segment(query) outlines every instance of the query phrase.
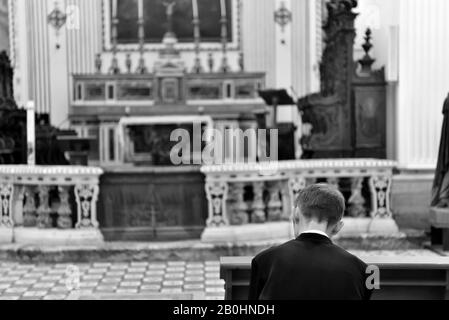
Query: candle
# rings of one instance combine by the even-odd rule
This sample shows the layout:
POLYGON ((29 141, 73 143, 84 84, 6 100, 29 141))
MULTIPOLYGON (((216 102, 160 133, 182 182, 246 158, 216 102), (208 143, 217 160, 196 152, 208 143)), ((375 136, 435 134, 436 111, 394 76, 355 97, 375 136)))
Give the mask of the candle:
POLYGON ((142 19, 143 17, 143 0, 138 0, 138 15, 139 19, 142 19))
POLYGON ((115 18, 117 15, 117 0, 112 0, 112 16, 115 18))
POLYGON ((192 0, 193 12, 193 16, 194 18, 198 18, 198 1, 196 0, 192 0))
POLYGON ((226 17, 226 8, 225 1, 227 0, 222 0, 220 1, 221 11, 221 15, 222 17, 226 17))

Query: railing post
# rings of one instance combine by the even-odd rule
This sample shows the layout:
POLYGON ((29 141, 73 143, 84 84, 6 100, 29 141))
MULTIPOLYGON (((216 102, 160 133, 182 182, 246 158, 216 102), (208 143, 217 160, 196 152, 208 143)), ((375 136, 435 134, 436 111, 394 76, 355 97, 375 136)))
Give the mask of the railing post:
POLYGON ((59 186, 58 189, 60 201, 60 203, 59 207, 57 211, 58 214, 57 223, 58 228, 63 229, 68 229, 72 228, 73 220, 72 222, 71 213, 72 215, 71 209, 69 203, 69 196, 68 187, 64 186, 59 186))
POLYGON ((282 204, 280 196, 281 189, 280 182, 277 181, 272 183, 271 184, 268 190, 269 190, 269 199, 267 207, 268 207, 268 220, 271 221, 280 221, 282 216, 282 204))
POLYGON ((98 183, 93 183, 89 184, 77 184, 74 189, 77 206, 77 222, 75 227, 79 229, 99 228, 99 224, 97 220, 96 207, 98 197, 99 189, 98 183))
POLYGON ((293 210, 295 206, 295 202, 299 192, 305 188, 307 184, 306 178, 302 176, 294 176, 288 180, 288 185, 290 197, 290 205, 292 209, 293 210))
POLYGON ((14 224, 12 212, 13 206, 13 199, 14 185, 11 183, 2 183, 0 186, 0 226, 2 227, 13 228, 14 224))
POLYGON ((25 202, 23 210, 23 226, 26 227, 35 227, 37 222, 36 212, 35 197, 35 188, 32 186, 26 186, 25 189, 25 202))
POLYGON ((205 224, 210 227, 217 227, 229 225, 229 221, 227 217, 226 207, 226 203, 228 196, 228 191, 229 187, 227 182, 223 181, 206 181, 205 188, 206 193, 208 201, 208 212, 209 216, 205 224))
POLYGON ((40 185, 38 188, 39 202, 39 206, 37 210, 37 224, 38 228, 43 228, 41 229, 49 228, 51 227, 51 223, 50 214, 51 210, 49 206, 49 187, 47 186, 40 185))
POLYGON ((247 214, 248 206, 244 200, 244 190, 245 184, 240 182, 230 185, 233 187, 232 190, 233 198, 235 202, 233 207, 234 209, 231 214, 230 221, 232 225, 240 225, 247 224, 249 220, 248 213, 247 214))
POLYGON ((265 204, 263 199, 264 183, 265 182, 254 182, 253 185, 254 199, 252 205, 252 222, 258 223, 262 223, 266 221, 265 210, 265 204))
POLYGON ((361 177, 351 178, 351 195, 348 200, 349 207, 348 208, 348 212, 350 217, 366 217, 365 201, 366 202, 362 194, 362 184, 364 179, 361 177))

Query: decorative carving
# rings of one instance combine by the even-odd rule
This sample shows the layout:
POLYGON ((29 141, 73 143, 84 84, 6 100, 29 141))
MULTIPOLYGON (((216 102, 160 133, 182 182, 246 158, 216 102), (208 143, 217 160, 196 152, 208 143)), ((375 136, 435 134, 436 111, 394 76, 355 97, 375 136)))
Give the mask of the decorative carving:
POLYGON ((40 185, 38 187, 39 205, 37 209, 37 227, 43 229, 52 227, 51 217, 50 216, 51 210, 49 206, 49 187, 47 186, 40 185))
POLYGON ((348 215, 351 217, 365 217, 366 215, 365 200, 362 194, 362 188, 363 178, 361 177, 351 178, 351 195, 348 201, 349 206, 348 209, 348 215))
POLYGON ((371 42, 371 35, 372 33, 370 28, 367 28, 364 39, 365 39, 365 43, 362 46, 363 49, 365 53, 362 59, 357 60, 361 66, 361 73, 364 74, 369 74, 372 70, 372 66, 375 61, 369 54, 369 52, 373 46, 371 42))
POLYGON ((277 24, 281 27, 282 32, 284 32, 285 28, 292 20, 292 15, 291 11, 287 8, 284 1, 282 1, 279 8, 275 11, 274 15, 274 19, 277 24))
POLYGON ((303 122, 312 125, 311 133, 306 133, 301 142, 304 152, 304 157, 345 157, 350 156, 352 147, 351 142, 352 131, 351 118, 351 83, 354 69, 353 52, 355 34, 354 21, 357 15, 351 10, 357 6, 357 1, 337 0, 327 2, 328 19, 324 27, 325 37, 325 49, 323 53, 320 68, 321 88, 320 93, 309 95, 298 100, 298 105, 303 117, 303 122))
MULTIPOLYGON (((396 166, 396 162, 388 160, 366 159, 324 159, 322 160, 302 160, 280 161, 276 164, 275 174, 265 175, 263 171, 272 172, 273 168, 269 164, 263 168, 257 163, 245 163, 202 166, 201 172, 205 174, 208 185, 225 185, 246 184, 252 184, 254 197, 249 209, 252 213, 251 222, 264 222, 268 210, 268 220, 279 216, 279 206, 281 210, 281 220, 288 220, 292 212, 298 193, 308 185, 316 183, 317 177, 324 177, 331 183, 336 185, 340 178, 352 178, 351 195, 348 201, 348 212, 351 217, 366 217, 367 210, 362 192, 364 178, 370 178, 372 206, 372 217, 382 216, 391 217, 389 201, 392 170, 396 166), (265 206, 264 191, 268 191, 267 204, 265 206), (266 185, 268 190, 264 190, 266 185)), ((229 211, 219 211, 219 217, 226 217, 228 213, 235 212, 235 208, 228 208, 229 211)), ((217 201, 218 209, 225 210, 224 203, 217 201)), ((242 195, 237 185, 237 191, 242 195)))
POLYGON ((7 183, 2 183, 0 186, 0 226, 9 228, 13 227, 12 209, 13 201, 13 194, 14 188, 13 184, 7 183))
POLYGON ((75 227, 78 229, 93 228, 98 228, 98 223, 96 213, 96 205, 98 196, 99 188, 98 184, 79 184, 75 186, 75 196, 77 204, 77 222, 75 227))
POLYGON ((263 197, 264 186, 264 182, 253 182, 253 189, 254 197, 252 205, 252 222, 255 223, 262 223, 266 221, 265 204, 263 197))
POLYGON ((209 206, 209 214, 208 218, 206 222, 207 226, 214 227, 218 227, 222 226, 229 225, 229 221, 226 215, 226 203, 228 196, 228 183, 221 181, 213 182, 207 181, 205 187, 207 197, 209 206))
POLYGON ((371 217, 376 218, 391 218, 392 214, 390 207, 391 181, 391 176, 383 175, 378 175, 370 177, 369 182, 371 194, 372 209, 371 213, 371 217))
POLYGON ((37 217, 35 199, 35 187, 31 186, 27 186, 25 189, 25 202, 23 210, 23 223, 24 227, 35 227, 37 223, 37 217))
POLYGON ((67 15, 59 9, 58 3, 56 2, 55 2, 53 11, 49 14, 47 18, 48 22, 52 27, 56 29, 57 34, 58 34, 60 29, 64 26, 67 20, 67 15))
POLYGON ((57 224, 58 228, 63 229, 71 229, 73 225, 73 223, 71 215, 72 214, 69 202, 69 196, 68 187, 62 186, 58 187, 60 203, 59 206, 57 213, 58 213, 57 224))

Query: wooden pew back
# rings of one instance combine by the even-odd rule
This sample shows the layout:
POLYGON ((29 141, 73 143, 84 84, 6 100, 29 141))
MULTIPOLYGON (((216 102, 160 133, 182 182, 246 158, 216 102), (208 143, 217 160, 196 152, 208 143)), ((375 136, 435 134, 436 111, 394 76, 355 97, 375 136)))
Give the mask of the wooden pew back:
MULTIPOLYGON (((449 257, 378 257, 372 256, 361 259, 369 265, 374 265, 379 267, 380 271, 380 289, 373 291, 372 300, 400 300, 404 299, 443 300, 449 300, 449 257)), ((249 285, 251 269, 251 257, 222 257, 220 261, 220 276, 225 282, 225 300, 246 300, 248 296, 249 285)))

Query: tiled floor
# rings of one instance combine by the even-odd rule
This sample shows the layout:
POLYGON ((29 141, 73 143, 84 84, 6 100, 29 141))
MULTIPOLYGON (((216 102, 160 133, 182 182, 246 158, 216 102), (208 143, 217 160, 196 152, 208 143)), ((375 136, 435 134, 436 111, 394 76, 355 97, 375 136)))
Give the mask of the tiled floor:
POLYGON ((190 293, 192 298, 203 299, 224 299, 224 282, 219 279, 219 261, 208 261, 195 263, 185 262, 152 263, 144 262, 118 263, 66 264, 40 265, 0 262, 0 299, 71 299, 78 297, 94 297, 114 294, 119 295, 132 295, 139 296, 163 294, 168 295, 173 294, 190 293))
MULTIPOLYGON (((78 299, 101 299, 105 297, 119 297, 142 298, 163 296, 167 299, 184 294, 181 298, 205 299, 224 299, 224 283, 219 277, 219 261, 193 262, 185 262, 181 261, 161 263, 138 262, 124 263, 115 262, 107 263, 75 264, 45 264, 41 265, 4 262, 0 262, 0 299, 78 299)), ((439 255, 431 251, 424 250, 381 250, 367 251, 355 250, 350 252, 360 257, 373 256, 419 256, 426 257, 439 255)))

